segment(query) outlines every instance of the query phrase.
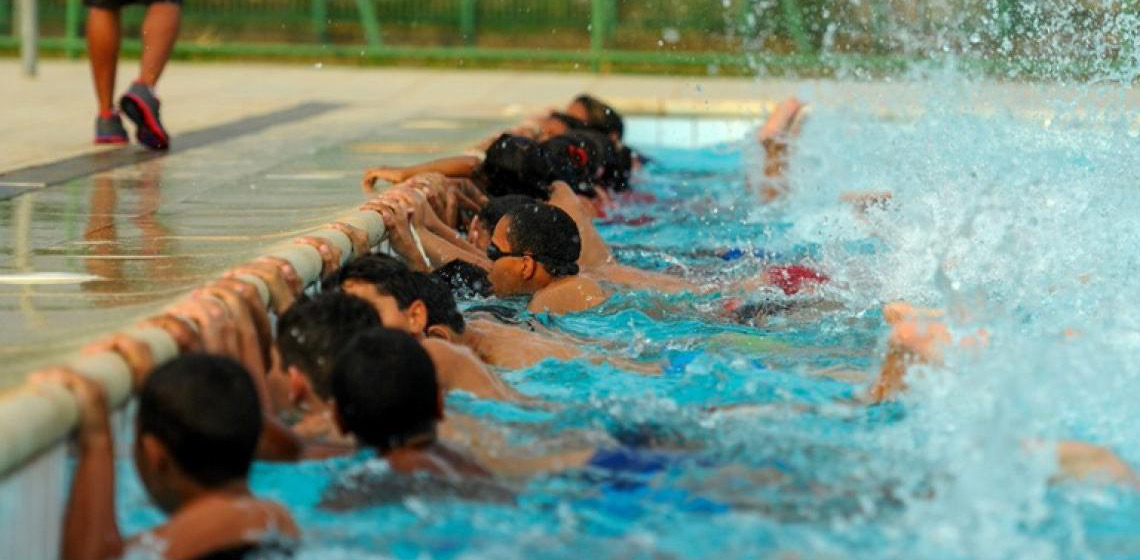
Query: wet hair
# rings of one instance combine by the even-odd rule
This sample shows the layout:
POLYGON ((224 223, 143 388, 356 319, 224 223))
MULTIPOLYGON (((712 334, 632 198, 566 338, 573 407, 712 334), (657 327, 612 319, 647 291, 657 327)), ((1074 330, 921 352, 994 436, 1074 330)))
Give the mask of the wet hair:
POLYGON ((343 289, 344 284, 351 279, 370 283, 382 294, 394 297, 400 309, 405 309, 420 297, 416 284, 419 280, 405 264, 388 255, 366 255, 346 263, 334 276, 334 280, 330 285, 343 289))
POLYGON ((303 299, 296 302, 279 318, 277 325, 277 347, 284 367, 295 366, 307 376, 316 394, 324 400, 332 397, 330 378, 337 355, 346 347, 351 334, 381 326, 381 321, 374 307, 368 302, 358 297, 342 292, 325 292, 311 299, 303 299))
POLYGON ((568 276, 578 274, 579 268, 577 262, 581 252, 581 241, 578 229, 572 218, 564 210, 548 204, 529 204, 512 209, 505 217, 510 219, 510 227, 508 237, 512 252, 525 253, 532 255, 534 259, 543 264, 549 273, 554 276, 568 276))
POLYGON ((420 344, 409 334, 391 329, 375 328, 356 335, 338 359, 332 374, 332 388, 336 407, 344 428, 364 444, 385 453, 404 445, 413 437, 434 432, 439 415, 440 389, 433 362, 420 344))
POLYGON ((262 428, 262 411, 258 394, 250 374, 239 364, 230 358, 203 354, 189 354, 175 358, 154 369, 144 382, 139 394, 137 420, 139 437, 147 433, 160 441, 184 473, 203 486, 213 488, 248 477, 262 428))
POLYGON ((454 298, 467 299, 478 297, 489 297, 491 293, 491 285, 488 272, 481 267, 463 260, 457 259, 451 261, 435 270, 432 274, 441 280, 449 286, 454 298))
MULTIPOLYGON (((544 149, 553 154, 568 153, 577 161, 583 161, 581 172, 585 174, 584 180, 593 185, 597 185, 617 191, 623 191, 629 188, 628 180, 632 169, 632 157, 628 149, 618 147, 610 137, 594 130, 585 129, 571 131, 547 140, 543 144, 544 149)), ((573 186, 569 178, 557 177, 565 180, 573 186)), ((556 165, 552 164, 552 168, 559 169, 556 165)))
POLYGON ((556 111, 550 112, 550 118, 557 120, 565 125, 570 130, 584 129, 589 126, 583 121, 564 112, 556 111))
POLYGON ((565 181, 576 193, 592 198, 597 196, 594 186, 595 179, 601 176, 599 154, 596 145, 581 136, 568 133, 553 137, 541 143, 541 147, 551 172, 551 179, 565 181))
POLYGON ((478 215, 482 223, 492 232, 500 219, 511 209, 524 204, 533 203, 535 199, 529 196, 528 195, 506 195, 493 198, 479 210, 478 215))
POLYGON ((587 127, 605 134, 615 134, 620 139, 624 134, 624 122, 622 116, 617 111, 607 104, 588 94, 582 94, 575 98, 573 102, 582 104, 586 108, 587 117, 585 121, 587 127))
POLYGON ((517 135, 503 134, 494 141, 486 152, 484 160, 472 174, 472 179, 492 197, 514 194, 520 194, 542 200, 550 199, 550 169, 539 145, 535 140, 517 135))
POLYGON ((463 334, 466 325, 463 316, 459 311, 454 297, 448 284, 434 275, 420 272, 414 272, 419 290, 417 299, 423 302, 427 310, 427 326, 438 325, 446 326, 456 333, 463 334))

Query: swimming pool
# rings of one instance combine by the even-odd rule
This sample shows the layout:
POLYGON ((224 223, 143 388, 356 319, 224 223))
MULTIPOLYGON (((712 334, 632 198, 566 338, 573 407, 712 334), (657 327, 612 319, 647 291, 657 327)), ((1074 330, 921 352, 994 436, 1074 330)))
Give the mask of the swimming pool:
MULTIPOLYGON (((817 294, 795 296, 841 303, 841 308, 771 318, 759 325, 725 321, 722 296, 622 294, 594 312, 558 318, 553 325, 595 340, 599 349, 667 364, 663 376, 644 376, 581 362, 548 362, 505 374, 522 390, 558 404, 551 408, 529 408, 452 396, 450 406, 499 421, 516 444, 555 450, 584 442, 607 448, 650 448, 638 469, 578 469, 518 484, 513 502, 492 502, 412 495, 372 509, 337 515, 315 507, 324 488, 343 471, 367 462, 366 456, 288 466, 258 464, 253 481, 256 491, 289 502, 307 533, 301 558, 625 558, 724 557, 893 558, 1140 557, 1140 498, 1128 491, 1085 484, 1047 485, 1048 458, 1024 445, 1026 438, 1077 436, 1111 445, 1137 464, 1136 359, 1135 278, 1138 204, 1133 182, 1140 154, 1124 149, 1127 128, 1112 119, 1051 126, 1004 117, 982 118, 952 109, 903 122, 888 122, 855 112, 814 112, 793 162, 794 196, 779 209, 759 209, 746 189, 751 152, 738 140, 684 148, 632 138, 654 161, 641 180, 660 200, 621 211, 655 218, 648 225, 602 225, 603 233, 625 261, 702 278, 737 278, 759 271, 765 260, 749 256, 727 261, 716 253, 735 246, 780 262, 811 259, 838 280, 817 294), (820 370, 872 371, 882 350, 879 302, 900 297, 952 308, 955 329, 991 329, 993 344, 981 357, 948 355, 946 372, 921 378, 903 402, 874 407, 843 404, 864 386, 819 375, 820 370), (885 187, 896 192, 896 206, 859 219, 835 201, 840 190, 885 187), (1079 328, 1085 335, 1060 345, 1058 329, 1079 328)), ((127 461, 120 463, 120 509, 125 532, 158 522, 127 461)), ((785 297, 758 293, 757 300, 785 297)))

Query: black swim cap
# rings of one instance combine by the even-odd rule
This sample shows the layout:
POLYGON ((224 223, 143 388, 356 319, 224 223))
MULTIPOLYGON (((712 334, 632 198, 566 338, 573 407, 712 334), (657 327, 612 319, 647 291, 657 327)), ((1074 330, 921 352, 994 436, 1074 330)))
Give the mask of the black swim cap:
POLYGON ((536 140, 516 135, 504 134, 495 140, 487 150, 485 159, 473 174, 473 179, 481 185, 491 197, 513 194, 520 194, 541 200, 549 200, 551 176, 549 164, 536 140))

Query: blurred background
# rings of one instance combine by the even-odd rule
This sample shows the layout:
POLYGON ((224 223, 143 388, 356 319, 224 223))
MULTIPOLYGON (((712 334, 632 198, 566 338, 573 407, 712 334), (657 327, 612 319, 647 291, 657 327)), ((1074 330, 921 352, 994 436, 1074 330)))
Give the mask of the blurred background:
MULTIPOLYGON (((186 2, 177 56, 199 59, 240 58, 299 60, 343 63, 552 69, 606 72, 665 72, 698 75, 774 75, 827 76, 850 74, 877 77, 905 70, 912 63, 953 57, 963 69, 1010 78, 1085 78, 1114 71, 1137 50, 1135 31, 1140 4, 1134 1, 1000 0, 587 0, 194 0, 186 2)), ((39 0, 38 7, 44 53, 79 57, 84 49, 82 0, 39 0)), ((0 48, 14 52, 18 44, 15 17, 17 0, 0 0, 0 48)), ((125 36, 136 36, 142 10, 127 10, 125 36)), ((125 51, 138 53, 138 42, 128 42, 125 51)))

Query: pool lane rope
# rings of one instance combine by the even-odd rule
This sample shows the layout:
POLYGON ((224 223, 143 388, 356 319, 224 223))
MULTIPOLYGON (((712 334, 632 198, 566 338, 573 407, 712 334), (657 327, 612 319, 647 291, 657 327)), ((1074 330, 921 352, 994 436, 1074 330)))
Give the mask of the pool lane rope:
MULTIPOLYGON (((0 395, 0 475, 6 477, 67 436, 74 428, 79 419, 78 405, 69 390, 55 383, 25 381, 19 387, 0 395)), ((288 262, 301 279, 303 289, 320 279, 323 267, 321 253, 313 246, 295 242, 301 237, 320 238, 341 250, 341 265, 354 257, 352 240, 343 232, 330 225, 336 223, 345 224, 366 232, 370 249, 379 246, 387 237, 382 217, 374 211, 357 210, 336 218, 327 226, 293 239, 270 246, 264 256, 278 257, 288 262)), ((105 351, 69 358, 62 365, 99 382, 104 387, 112 410, 121 407, 132 397, 133 377, 128 363, 114 350, 105 351)), ((138 325, 117 332, 149 346, 155 367, 178 356, 179 352, 176 340, 164 329, 151 325, 138 325)), ((258 277, 248 274, 238 274, 236 278, 255 287, 262 302, 271 310, 274 304, 267 285, 258 277)), ((425 254, 417 236, 417 245, 426 260, 425 254)))

